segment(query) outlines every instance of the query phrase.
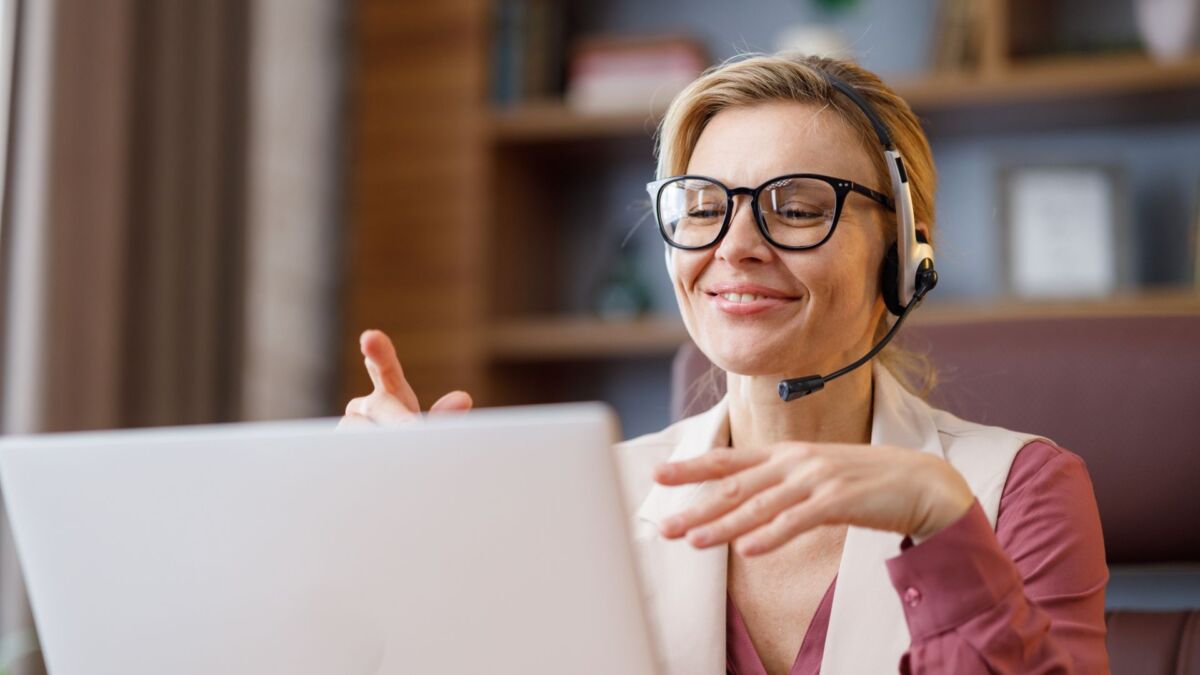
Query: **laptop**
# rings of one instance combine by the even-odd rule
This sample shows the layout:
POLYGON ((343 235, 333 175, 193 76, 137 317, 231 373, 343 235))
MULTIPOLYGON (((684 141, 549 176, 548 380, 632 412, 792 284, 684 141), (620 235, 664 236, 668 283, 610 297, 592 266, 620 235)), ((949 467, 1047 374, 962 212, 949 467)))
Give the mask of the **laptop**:
POLYGON ((15 437, 0 440, 0 475, 46 663, 53 675, 205 674, 542 673, 654 673, 655 667, 611 445, 619 437, 615 417, 605 405, 595 403, 476 410, 466 415, 431 417, 397 428, 334 431, 335 419, 15 437))

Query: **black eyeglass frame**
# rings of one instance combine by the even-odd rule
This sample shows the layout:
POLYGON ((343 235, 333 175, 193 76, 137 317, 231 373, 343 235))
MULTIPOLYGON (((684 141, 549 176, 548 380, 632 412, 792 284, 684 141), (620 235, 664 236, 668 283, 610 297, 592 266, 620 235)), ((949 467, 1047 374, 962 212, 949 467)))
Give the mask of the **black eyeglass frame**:
POLYGON ((798 173, 782 175, 771 179, 754 188, 746 187, 730 188, 714 178, 706 176, 689 174, 664 178, 647 184, 646 188, 652 200, 655 219, 659 226, 660 233, 668 245, 683 250, 702 250, 717 245, 728 232, 734 210, 734 198, 739 195, 749 195, 752 212, 761 234, 773 246, 780 249, 793 251, 813 249, 822 245, 831 237, 836 229, 847 194, 854 192, 874 200, 894 212, 895 208, 893 200, 884 194, 851 181, 821 174, 798 173), (796 246, 780 244, 770 236, 766 221, 759 205, 759 198, 765 189, 782 181, 795 178, 814 179, 827 183, 834 189, 836 197, 833 219, 828 232, 821 240, 813 244, 796 246), (687 179, 696 179, 708 181, 724 190, 726 195, 726 210, 720 230, 712 242, 697 246, 686 246, 673 242, 660 215, 660 203, 662 192, 668 185, 687 179))

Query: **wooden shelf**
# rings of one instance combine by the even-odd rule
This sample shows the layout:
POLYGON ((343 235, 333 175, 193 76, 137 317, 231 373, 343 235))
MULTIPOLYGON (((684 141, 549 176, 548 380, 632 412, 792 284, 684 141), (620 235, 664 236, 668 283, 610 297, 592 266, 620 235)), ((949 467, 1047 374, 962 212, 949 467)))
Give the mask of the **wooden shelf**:
POLYGON ((492 139, 499 143, 509 143, 589 140, 634 137, 652 138, 657 124, 665 109, 649 109, 643 113, 634 112, 617 114, 608 113, 587 114, 572 109, 560 102, 551 101, 526 104, 509 109, 494 110, 491 115, 490 130, 492 139))
MULTIPOLYGON (((633 320, 607 320, 586 316, 546 317, 511 319, 494 324, 489 331, 487 342, 488 356, 495 362, 534 362, 671 355, 689 337, 681 321, 673 317, 657 317, 633 320)), ((1079 318, 1086 317, 1155 315, 1159 316, 1200 315, 1200 291, 1182 290, 1147 291, 1091 300, 1042 300, 1001 299, 978 302, 957 301, 931 302, 913 314, 913 326, 1000 320, 1023 320, 1057 317, 1079 318)))
POLYGON ((608 320, 587 316, 566 316, 508 320, 494 324, 488 332, 487 347, 489 356, 495 361, 537 361, 642 356, 664 356, 673 353, 688 337, 682 322, 675 317, 654 317, 632 320, 608 320))
MULTIPOLYGON (((983 73, 941 74, 893 82, 895 89, 922 116, 942 115, 966 108, 1031 103, 1047 104, 1158 92, 1200 90, 1200 53, 1171 64, 1157 63, 1139 52, 1104 56, 1072 56, 1012 62, 996 72, 983 73)), ((585 114, 571 109, 560 102, 544 101, 491 112, 490 133, 495 142, 511 144, 625 138, 651 138, 664 110, 656 109, 638 113, 608 114, 585 114)))
POLYGON ((1132 95, 1140 93, 1200 88, 1200 55, 1194 55, 1176 63, 1160 64, 1142 54, 1129 53, 1104 56, 1074 56, 1011 62, 1007 67, 992 74, 946 74, 892 83, 896 90, 918 113, 938 113, 975 105, 1062 101, 1074 99, 1132 95))
POLYGON ((932 300, 914 312, 912 319, 914 324, 938 324, 998 320, 1021 320, 1045 318, 1071 318, 1133 316, 1189 316, 1200 315, 1200 290, 1182 289, 1150 289, 1094 299, 1070 299, 1032 300, 1016 298, 1003 298, 977 302, 953 301, 939 302, 932 300))

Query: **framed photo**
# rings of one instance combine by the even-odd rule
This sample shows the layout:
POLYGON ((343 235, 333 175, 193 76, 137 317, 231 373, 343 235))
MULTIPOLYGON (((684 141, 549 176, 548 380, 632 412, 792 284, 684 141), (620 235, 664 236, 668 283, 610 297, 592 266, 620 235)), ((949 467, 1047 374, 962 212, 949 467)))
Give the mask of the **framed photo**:
POLYGON ((1194 201, 1192 219, 1189 232, 1190 240, 1190 245, 1189 249, 1192 254, 1193 284, 1196 291, 1200 291, 1200 182, 1198 182, 1194 193, 1194 201))
POLYGON ((1000 194, 1004 266, 1008 291, 1017 296, 1031 298, 1060 298, 1105 296, 1130 283, 1132 255, 1124 183, 1119 169, 1106 165, 1032 165, 1007 167, 1000 171, 1000 194))

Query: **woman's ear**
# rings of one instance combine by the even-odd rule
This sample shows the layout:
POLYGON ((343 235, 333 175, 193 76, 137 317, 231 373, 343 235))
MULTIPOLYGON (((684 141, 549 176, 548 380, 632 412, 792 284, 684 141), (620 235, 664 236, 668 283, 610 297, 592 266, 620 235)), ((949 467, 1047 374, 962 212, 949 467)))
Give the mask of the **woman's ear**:
POLYGON ((917 242, 921 243, 931 243, 931 229, 925 222, 917 222, 915 226, 917 242))

